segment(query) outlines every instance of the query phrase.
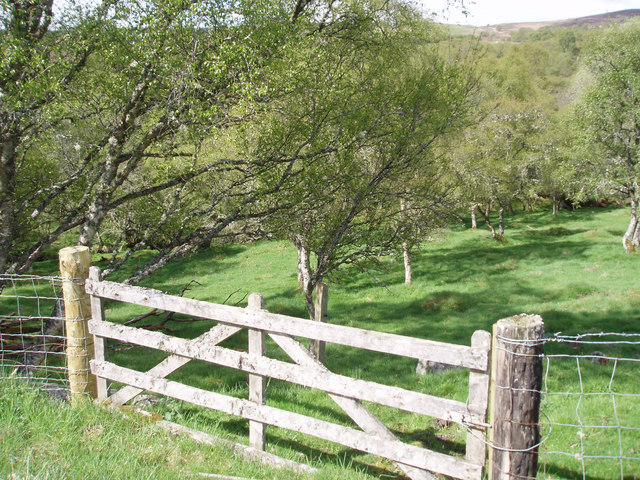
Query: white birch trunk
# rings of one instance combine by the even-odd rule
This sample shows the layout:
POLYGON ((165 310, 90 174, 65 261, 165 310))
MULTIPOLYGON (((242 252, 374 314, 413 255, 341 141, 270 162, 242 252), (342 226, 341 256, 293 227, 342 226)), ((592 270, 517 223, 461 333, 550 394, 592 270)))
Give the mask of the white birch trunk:
POLYGON ((407 242, 402 243, 404 263, 405 275, 405 284, 409 286, 412 282, 412 272, 411 255, 410 248, 407 242))
POLYGON ((626 252, 631 252, 635 251, 638 247, 638 238, 639 234, 638 231, 639 227, 638 210, 638 201, 634 194, 631 198, 631 209, 630 222, 627 230, 623 237, 622 242, 626 252))
POLYGON ((472 229, 477 229, 477 214, 476 212, 477 208, 477 204, 473 204, 471 208, 471 215, 472 229))
POLYGON ((310 282, 310 262, 308 250, 304 243, 304 238, 300 235, 294 235, 293 241, 297 251, 297 273, 298 283, 302 288, 310 282))
POLYGON ((315 317, 315 307, 313 297, 313 291, 317 282, 312 277, 312 272, 310 264, 310 257, 308 248, 305 243, 303 235, 294 235, 293 240, 296 247, 298 256, 297 268, 298 270, 298 284, 302 287, 305 298, 306 308, 312 321, 315 317))
POLYGON ((481 209, 481 213, 484 219, 486 224, 490 229, 492 233, 492 238, 497 238, 497 234, 495 228, 492 224, 490 220, 490 215, 492 206, 490 201, 482 211, 481 209))

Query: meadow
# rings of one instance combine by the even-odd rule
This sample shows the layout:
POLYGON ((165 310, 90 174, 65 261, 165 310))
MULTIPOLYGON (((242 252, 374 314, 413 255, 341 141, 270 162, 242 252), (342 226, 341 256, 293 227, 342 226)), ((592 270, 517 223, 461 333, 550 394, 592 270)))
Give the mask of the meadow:
MULTIPOLYGON (((414 254, 413 285, 405 285, 401 257, 382 257, 377 268, 370 264, 351 265, 329 281, 329 322, 466 345, 475 329, 489 330, 498 319, 522 313, 540 314, 544 320, 547 334, 573 335, 594 332, 640 333, 640 287, 636 280, 640 256, 625 253, 620 240, 628 221, 628 209, 585 209, 562 211, 554 218, 548 211, 518 212, 507 219, 505 238, 495 242, 488 230, 458 223, 422 245, 414 254)), ((296 281, 296 253, 292 243, 277 241, 264 241, 251 244, 212 247, 166 267, 141 284, 175 294, 183 292, 186 297, 244 306, 251 291, 263 294, 267 310, 305 318, 304 300, 296 281)), ((135 444, 132 461, 147 462, 143 442, 124 436, 128 423, 148 437, 148 426, 135 419, 113 428, 105 413, 87 408, 87 425, 78 419, 84 414, 26 395, 30 402, 21 402, 13 386, 0 391, 0 400, 18 412, 40 403, 59 414, 70 435, 78 437, 87 454, 74 461, 45 433, 62 427, 41 427, 38 414, 19 413, 24 420, 15 422, 13 414, 0 414, 1 437, 15 439, 2 445, 0 465, 0 476, 20 472, 47 472, 47 451, 66 459, 69 468, 49 477, 37 473, 33 478, 80 478, 93 453, 109 450, 111 457, 121 445, 128 456, 127 441, 135 444), (96 424, 113 434, 86 438, 96 424)), ((640 461, 592 460, 584 462, 576 456, 543 454, 558 450, 579 453, 638 457, 640 434, 632 428, 618 443, 619 429, 577 436, 575 429, 556 428, 542 451, 540 478, 637 478, 640 474, 640 461)), ((453 370, 420 376, 415 373, 415 361, 328 345, 325 364, 334 372, 466 401, 467 371, 453 370)), ((267 428, 267 445, 270 452, 323 469, 318 478, 403 478, 389 462, 295 433, 267 428)), ((199 447, 186 447, 183 442, 154 433, 159 439, 145 448, 165 452, 152 454, 151 473, 117 478, 172 478, 176 471, 197 470, 259 478, 313 478, 302 474, 279 473, 229 458, 228 452, 216 452, 214 461, 199 447), (185 457, 197 460, 169 461, 172 455, 181 455, 186 448, 185 457)), ((450 454, 464 454, 465 431, 458 427, 372 405, 372 410, 403 440, 450 454)), ((576 397, 548 397, 543 405, 547 420, 574 424, 576 411, 585 424, 609 422, 614 415, 619 423, 636 428, 640 427, 636 396, 624 397, 611 412, 611 398, 594 397, 577 404, 576 397)), ((164 418, 246 444, 248 424, 241 419, 168 400, 152 408, 164 418)), ((267 387, 268 404, 351 426, 350 421, 324 394, 272 380, 267 387)), ((552 391, 579 391, 581 387, 607 390, 613 366, 568 360, 554 359, 545 387, 552 391)), ((244 373, 193 361, 169 377, 191 385, 246 398, 248 389, 244 373)), ((113 344, 109 355, 116 363, 143 371, 163 359, 161 354, 113 344)), ((614 390, 634 395, 639 393, 632 364, 617 365, 614 390)), ((192 338, 211 327, 210 322, 170 322, 163 325, 175 335, 192 338)), ((108 303, 107 320, 123 322, 146 312, 127 305, 108 303)), ((608 357, 640 358, 638 345, 599 345, 608 357)), ((152 254, 140 251, 112 280, 123 279, 152 254)), ((231 348, 246 349, 246 335, 239 334, 224 343, 231 348)), ((55 260, 39 263, 38 273, 55 272, 55 260)), ((269 357, 285 358, 273 343, 266 346, 269 357)), ((590 355, 594 348, 578 345, 570 353, 590 355)), ((549 342, 546 353, 562 353, 566 347, 549 342)), ((94 265, 106 265, 106 255, 94 255, 94 265)), ((158 323, 163 317, 147 317, 138 324, 158 323)), ((117 472, 115 464, 104 464, 102 470, 117 472)), ((91 478, 103 478, 95 470, 91 478)))

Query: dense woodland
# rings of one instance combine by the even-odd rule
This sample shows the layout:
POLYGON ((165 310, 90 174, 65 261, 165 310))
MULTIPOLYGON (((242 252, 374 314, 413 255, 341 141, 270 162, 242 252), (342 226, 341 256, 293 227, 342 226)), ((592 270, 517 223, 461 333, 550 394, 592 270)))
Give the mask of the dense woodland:
POLYGON ((343 267, 396 251, 404 253, 409 282, 411 250, 443 226, 469 217, 478 229, 482 219, 497 240, 506 235, 503 215, 514 209, 548 204, 549 213, 594 202, 626 206, 631 219, 621 245, 630 253, 639 248, 640 72, 640 23, 632 21, 600 28, 577 27, 522 29, 505 42, 489 43, 474 35, 458 35, 431 21, 402 0, 151 1, 119 0, 57 4, 52 0, 0 2, 0 135, 2 162, 0 178, 0 272, 22 273, 62 245, 78 243, 113 257, 105 275, 115 272, 136 250, 151 249, 158 253, 128 280, 134 283, 177 258, 213 244, 269 238, 292 240, 298 251, 298 277, 312 317, 314 286, 343 267))

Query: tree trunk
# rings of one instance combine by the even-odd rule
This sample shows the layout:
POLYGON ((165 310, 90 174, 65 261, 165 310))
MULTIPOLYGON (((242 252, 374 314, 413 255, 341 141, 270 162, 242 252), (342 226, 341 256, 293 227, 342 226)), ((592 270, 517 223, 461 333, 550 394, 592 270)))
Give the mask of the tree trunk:
POLYGON ((310 262, 309 250, 304 241, 304 236, 297 234, 293 236, 293 242, 296 247, 298 255, 297 269, 298 271, 298 284, 302 287, 305 298, 305 302, 310 319, 314 321, 315 315, 315 308, 313 294, 316 284, 322 279, 318 280, 313 278, 310 262))
POLYGON ((303 237, 300 235, 295 235, 293 238, 293 242, 296 247, 297 253, 297 277, 299 286, 303 288, 310 282, 310 262, 308 249, 304 243, 303 237))
POLYGON ((502 206, 499 211, 499 229, 498 233, 500 237, 504 237, 504 209, 502 206))
POLYGON ((638 249, 638 238, 639 220, 638 201, 635 195, 631 195, 631 209, 630 222, 627 230, 623 237, 622 242, 626 252, 632 252, 638 249))
POLYGON ((489 227, 492 233, 492 238, 497 238, 497 234, 495 229, 490 220, 491 206, 491 202, 489 202, 484 210, 480 210, 483 217, 487 226, 489 227))
POLYGON ((477 229, 477 213, 476 215, 477 204, 473 204, 471 208, 471 215, 472 229, 477 229))
POLYGON ((557 215, 558 209, 558 205, 559 203, 557 198, 555 197, 557 196, 552 196, 552 213, 554 217, 557 215))
POLYGON ((313 296, 314 286, 310 280, 303 287, 303 291, 305 298, 305 303, 309 316, 310 320, 314 320, 315 316, 315 307, 314 300, 313 296))
POLYGON ((407 242, 402 243, 404 263, 405 273, 405 284, 409 286, 412 282, 412 274, 411 255, 410 248, 407 242))
POLYGON ((96 234, 106 215, 105 202, 103 198, 96 198, 89 207, 86 221, 82 226, 78 241, 78 245, 85 246, 91 246, 96 234))
POLYGON ((15 174, 15 170, 18 140, 17 134, 9 132, 2 138, 1 153, 0 186, 0 272, 4 272, 7 266, 9 256, 15 237, 15 220, 14 199, 15 185, 16 181, 15 174))
POLYGON ((84 224, 82 225, 78 241, 78 245, 85 246, 91 246, 98 230, 105 218, 107 213, 107 209, 108 199, 114 190, 114 185, 116 181, 118 170, 118 165, 116 161, 117 156, 121 153, 121 143, 114 136, 109 140, 110 146, 103 173, 94 197, 89 205, 88 210, 84 224))

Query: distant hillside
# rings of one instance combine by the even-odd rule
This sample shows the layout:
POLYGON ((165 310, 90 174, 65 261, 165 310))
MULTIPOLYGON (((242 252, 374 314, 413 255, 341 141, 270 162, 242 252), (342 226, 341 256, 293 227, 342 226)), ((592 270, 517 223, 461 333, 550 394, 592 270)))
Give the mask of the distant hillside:
POLYGON ((608 25, 612 23, 621 23, 634 18, 640 18, 640 9, 630 9, 620 11, 571 19, 553 21, 510 23, 473 27, 475 26, 450 25, 450 28, 453 34, 458 34, 467 35, 471 34, 482 37, 485 41, 509 41, 512 35, 522 29, 537 30, 544 27, 552 27, 565 28, 578 26, 595 27, 599 27, 608 25))

